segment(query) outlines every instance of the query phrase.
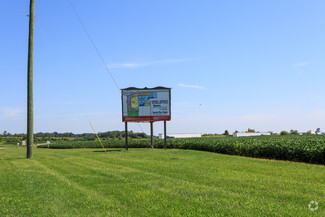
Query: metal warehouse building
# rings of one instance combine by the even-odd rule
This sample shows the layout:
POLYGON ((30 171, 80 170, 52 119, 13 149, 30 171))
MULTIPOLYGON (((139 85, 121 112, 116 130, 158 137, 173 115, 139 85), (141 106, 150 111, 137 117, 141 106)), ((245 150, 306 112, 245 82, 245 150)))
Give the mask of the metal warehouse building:
MULTIPOLYGON (((200 133, 167 133, 167 138, 187 138, 202 137, 202 134, 200 133)), ((162 139, 164 139, 164 134, 160 133, 162 134, 159 134, 159 138, 162 139)))
POLYGON ((236 137, 242 137, 247 136, 245 137, 250 136, 260 136, 271 135, 271 133, 267 132, 260 132, 254 133, 248 132, 250 133, 246 132, 248 133, 245 132, 245 133, 236 132, 238 133, 234 133, 233 136, 236 137))

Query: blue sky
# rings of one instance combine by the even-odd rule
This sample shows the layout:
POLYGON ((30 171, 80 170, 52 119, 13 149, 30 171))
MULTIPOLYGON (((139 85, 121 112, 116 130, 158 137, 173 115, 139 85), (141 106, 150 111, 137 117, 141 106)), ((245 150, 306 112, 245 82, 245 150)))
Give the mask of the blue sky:
MULTIPOLYGON (((320 0, 264 1, 193 1, 171 0, 143 1, 71 0, 74 6, 115 79, 119 88, 164 86, 172 88, 172 119, 168 124, 168 131, 174 133, 222 133, 226 128, 231 132, 236 130, 243 131, 250 128, 262 131, 275 131, 296 129, 300 131, 325 129, 325 61, 325 14, 323 10, 325 2, 320 0)), ((123 130, 124 126, 121 120, 121 98, 120 93, 100 59, 69 4, 67 0, 56 1, 36 1, 36 7, 34 80, 35 132, 92 132, 88 119, 92 122, 97 131, 123 130)), ((29 1, 3 0, 0 9, 1 42, 0 63, 1 82, 0 89, 0 132, 5 130, 13 133, 26 132, 27 64, 28 16, 29 1)), ((149 133, 149 124, 130 124, 130 130, 149 133)), ((162 132, 163 123, 155 123, 155 135, 162 132)))

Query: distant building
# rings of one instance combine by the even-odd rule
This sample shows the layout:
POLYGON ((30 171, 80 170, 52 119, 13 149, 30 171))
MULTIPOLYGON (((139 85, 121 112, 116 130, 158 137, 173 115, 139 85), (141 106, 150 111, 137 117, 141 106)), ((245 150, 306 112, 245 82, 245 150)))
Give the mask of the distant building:
MULTIPOLYGON (((202 137, 202 134, 200 133, 167 133, 167 138, 187 138, 202 137)), ((160 133, 159 136, 160 139, 163 139, 164 138, 164 134, 162 133, 160 133)))
POLYGON ((247 136, 245 137, 250 136, 268 136, 272 134, 268 132, 245 132, 243 133, 237 132, 232 135, 235 137, 242 137, 247 136))

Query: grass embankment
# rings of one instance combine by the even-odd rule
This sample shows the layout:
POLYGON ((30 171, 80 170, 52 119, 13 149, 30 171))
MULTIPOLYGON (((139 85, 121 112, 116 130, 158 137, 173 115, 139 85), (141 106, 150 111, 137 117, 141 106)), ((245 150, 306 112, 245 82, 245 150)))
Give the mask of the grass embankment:
POLYGON ((7 145, 0 152, 0 216, 325 216, 325 166, 299 163, 253 159, 212 153, 188 150, 154 150, 149 149, 109 150, 106 154, 98 149, 78 149, 68 150, 34 149, 34 159, 25 160, 26 149, 7 145), (308 209, 308 203, 313 200, 319 203, 319 210, 313 211, 308 209))
MULTIPOLYGON (((315 135, 291 136, 271 136, 249 137, 240 137, 204 138, 172 139, 168 139, 168 148, 199 150, 225 154, 245 156, 249 157, 264 158, 295 161, 320 164, 325 164, 325 136, 319 135, 315 135)), ((62 141, 60 142, 55 142, 48 147, 53 148, 64 149, 77 148, 102 148, 98 141, 62 141)), ((129 140, 129 148, 149 148, 150 144, 149 140, 145 140, 129 140)), ((124 140, 104 140, 103 143, 106 148, 120 148, 124 147, 124 140)), ((155 139, 155 146, 162 149, 164 140, 160 139, 161 140, 155 139)), ((47 144, 39 147, 48 148, 47 144)))

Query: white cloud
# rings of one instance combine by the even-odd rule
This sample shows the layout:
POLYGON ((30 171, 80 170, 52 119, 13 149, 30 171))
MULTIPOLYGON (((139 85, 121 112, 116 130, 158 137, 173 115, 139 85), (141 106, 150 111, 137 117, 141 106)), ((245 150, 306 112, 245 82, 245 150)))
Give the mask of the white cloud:
POLYGON ((95 116, 99 116, 103 117, 112 114, 112 112, 89 112, 87 113, 82 113, 70 114, 66 114, 48 115, 36 115, 35 118, 38 119, 50 119, 57 118, 55 119, 71 118, 82 117, 87 118, 95 116))
POLYGON ((21 116, 21 115, 25 110, 25 108, 21 107, 0 107, 0 118, 8 119, 11 118, 16 118, 21 116))
POLYGON ((251 114, 249 115, 245 115, 239 116, 237 120, 240 122, 261 122, 261 123, 269 121, 273 121, 277 119, 279 119, 277 115, 271 114, 251 114))
POLYGON ((196 89, 201 89, 206 90, 206 88, 202 86, 196 85, 183 84, 179 84, 176 86, 182 87, 196 89))
POLYGON ((75 101, 42 101, 37 103, 40 105, 74 105, 87 104, 83 102, 83 103, 75 101))
POLYGON ((147 65, 143 63, 111 63, 113 64, 109 64, 109 68, 134 68, 139 67, 147 65))
POLYGON ((154 65, 165 64, 172 63, 185 62, 191 60, 191 59, 187 58, 189 59, 177 59, 161 60, 146 62, 137 62, 119 63, 114 63, 108 64, 108 67, 111 68, 135 68, 149 66, 154 65))
POLYGON ((310 64, 307 62, 298 62, 294 65, 297 67, 304 67, 310 64))
POLYGON ((316 94, 310 94, 309 97, 313 99, 317 99, 315 100, 319 99, 322 99, 324 97, 322 95, 316 94))

